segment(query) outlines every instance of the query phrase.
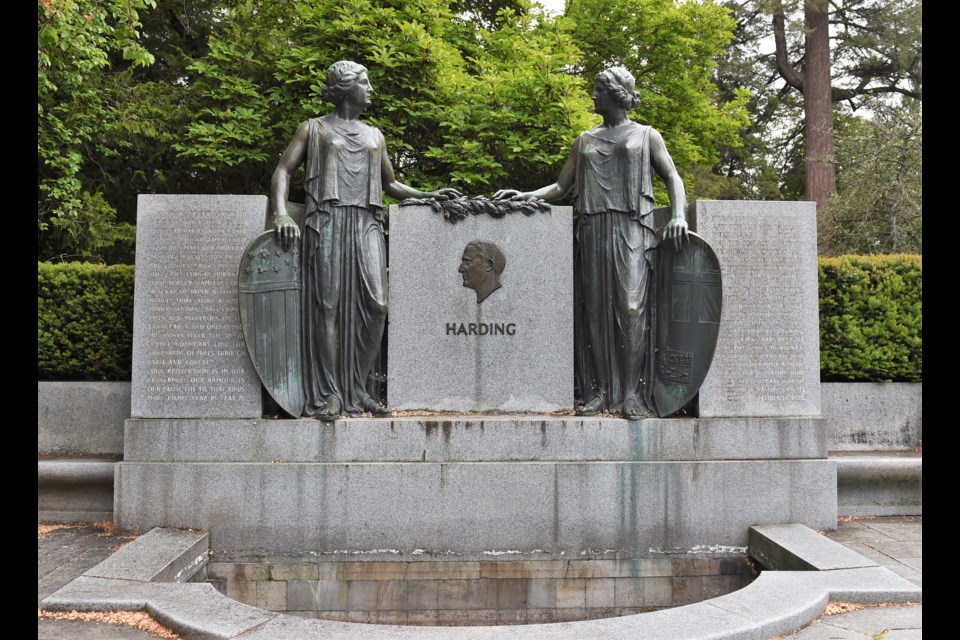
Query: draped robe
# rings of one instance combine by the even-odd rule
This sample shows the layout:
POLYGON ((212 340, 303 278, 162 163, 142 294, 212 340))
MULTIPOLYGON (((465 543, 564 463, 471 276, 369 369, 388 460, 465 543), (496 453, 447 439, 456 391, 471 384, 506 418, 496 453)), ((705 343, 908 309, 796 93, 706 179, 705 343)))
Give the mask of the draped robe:
POLYGON ((364 410, 363 404, 369 397, 369 380, 381 346, 387 311, 387 284, 386 251, 383 227, 381 164, 387 149, 381 132, 358 121, 347 127, 325 117, 309 120, 304 185, 307 193, 303 243, 303 344, 305 415, 316 415, 325 411, 328 401, 338 399, 344 414, 357 415, 364 410))
POLYGON ((599 410, 617 413, 634 403, 650 406, 644 382, 651 374, 650 306, 653 286, 651 250, 657 245, 652 223, 653 198, 650 145, 651 135, 659 135, 650 127, 628 121, 616 128, 598 127, 579 136, 571 151, 575 166, 575 250, 574 263, 575 397, 578 404, 586 404, 599 397, 599 410))

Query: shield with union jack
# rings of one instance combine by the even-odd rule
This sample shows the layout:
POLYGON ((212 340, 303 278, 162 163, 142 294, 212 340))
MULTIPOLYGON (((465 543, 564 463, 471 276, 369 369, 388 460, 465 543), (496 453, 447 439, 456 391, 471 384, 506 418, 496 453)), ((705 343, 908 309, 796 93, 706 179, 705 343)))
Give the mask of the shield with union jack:
POLYGON ((666 417, 680 410, 694 398, 705 379, 713 357, 718 339, 722 307, 722 284, 720 263, 712 248, 699 236, 691 232, 678 252, 673 242, 662 241, 657 248, 657 284, 655 318, 655 351, 652 394, 655 409, 658 417, 666 417))

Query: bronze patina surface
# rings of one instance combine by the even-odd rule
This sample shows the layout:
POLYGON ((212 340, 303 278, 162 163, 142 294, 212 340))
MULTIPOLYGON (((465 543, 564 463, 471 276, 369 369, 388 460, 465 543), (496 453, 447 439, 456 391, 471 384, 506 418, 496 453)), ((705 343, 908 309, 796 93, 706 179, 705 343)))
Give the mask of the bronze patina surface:
POLYGON ((679 251, 671 244, 662 242, 657 251, 657 285, 655 331, 655 356, 652 393, 655 411, 659 417, 666 417, 683 408, 696 394, 705 379, 714 355, 719 333, 722 305, 722 285, 720 264, 714 252, 700 236, 689 232, 690 242, 685 243, 679 251))
POLYGON ((238 285, 241 326, 248 352, 262 383, 270 395, 287 414, 294 417, 301 416, 304 403, 301 350, 301 292, 302 288, 299 243, 294 243, 285 250, 274 232, 270 230, 255 238, 245 249, 239 272, 238 285))

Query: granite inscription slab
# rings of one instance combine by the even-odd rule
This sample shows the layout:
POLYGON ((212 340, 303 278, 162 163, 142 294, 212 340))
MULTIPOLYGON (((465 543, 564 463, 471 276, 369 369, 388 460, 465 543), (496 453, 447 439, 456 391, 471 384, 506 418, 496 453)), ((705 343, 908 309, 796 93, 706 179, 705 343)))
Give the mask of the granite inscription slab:
POLYGON ((820 416, 817 247, 815 205, 808 202, 698 201, 690 206, 696 207, 697 232, 716 250, 723 273, 723 306, 720 333, 712 367, 700 391, 699 406, 700 417, 747 416, 820 416))
POLYGON ((138 208, 131 416, 144 418, 261 417, 261 387, 244 345, 237 306, 237 276, 236 257, 262 228, 267 199, 262 196, 139 195, 138 208))

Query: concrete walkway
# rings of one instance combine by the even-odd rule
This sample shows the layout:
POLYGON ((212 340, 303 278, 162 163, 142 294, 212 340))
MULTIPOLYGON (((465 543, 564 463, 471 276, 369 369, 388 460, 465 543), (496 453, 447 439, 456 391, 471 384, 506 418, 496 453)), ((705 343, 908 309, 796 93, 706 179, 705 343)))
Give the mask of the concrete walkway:
MULTIPOLYGON (((102 561, 131 539, 111 536, 99 527, 85 525, 58 528, 38 539, 38 606, 40 601, 102 561)), ((147 640, 157 637, 143 631, 127 626, 88 621, 76 621, 38 618, 38 640, 147 640)))
MULTIPOLYGON (((883 517, 840 522, 837 531, 830 534, 831 538, 915 584, 922 587, 922 517, 883 517)), ((83 526, 56 530, 38 540, 38 602, 104 559, 129 539, 106 536, 96 527, 83 526)), ((800 640, 909 640, 922 638, 922 605, 887 607, 868 607, 845 613, 828 616, 788 637, 800 640)), ((40 618, 38 622, 38 640, 84 640, 98 638, 140 640, 157 636, 132 628, 95 622, 55 620, 40 618)))
MULTIPOLYGON (((867 558, 876 562, 922 588, 922 517, 917 516, 901 517, 879 517, 840 522, 836 532, 830 533, 829 537, 867 558)), ((841 614, 822 617, 818 622, 790 636, 790 640, 920 640, 922 636, 922 605, 910 606, 872 607, 841 614)))

